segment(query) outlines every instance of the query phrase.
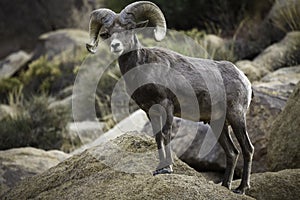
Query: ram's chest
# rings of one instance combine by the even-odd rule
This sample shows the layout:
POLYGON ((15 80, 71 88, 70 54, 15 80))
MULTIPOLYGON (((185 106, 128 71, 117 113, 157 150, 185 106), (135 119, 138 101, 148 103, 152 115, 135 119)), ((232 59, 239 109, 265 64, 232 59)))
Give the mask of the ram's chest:
POLYGON ((168 98, 168 91, 160 86, 153 84, 146 84, 144 85, 139 87, 132 91, 132 88, 127 87, 128 94, 130 94, 132 99, 137 103, 140 108, 146 111, 147 110, 153 105, 155 104, 159 104, 162 100, 168 98))

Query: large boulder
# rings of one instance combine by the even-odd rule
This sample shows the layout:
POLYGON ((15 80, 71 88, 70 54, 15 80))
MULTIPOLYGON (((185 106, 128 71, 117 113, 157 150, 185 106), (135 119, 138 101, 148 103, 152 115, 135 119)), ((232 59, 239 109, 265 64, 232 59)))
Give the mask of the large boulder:
POLYGON ((61 29, 54 31, 45 33, 40 36, 34 51, 33 59, 37 58, 42 55, 48 57, 46 58, 51 59, 56 56, 67 50, 75 51, 82 48, 85 50, 85 44, 89 39, 89 35, 87 31, 85 31, 77 29, 61 29))
POLYGON ((296 66, 295 66, 283 68, 277 70, 273 72, 268 74, 261 79, 261 82, 276 82, 292 84, 292 85, 296 86, 296 85, 300 79, 300 65, 296 66))
POLYGON ((271 95, 286 98, 286 99, 292 94, 293 90, 298 82, 300 81, 300 65, 297 66, 282 68, 270 73, 265 76, 258 82, 254 83, 255 87, 260 89, 260 90, 265 92, 271 95))
MULTIPOLYGON (((286 103, 286 99, 280 96, 273 95, 265 91, 261 88, 253 85, 253 94, 254 96, 250 105, 249 110, 247 114, 247 129, 251 140, 253 144, 255 149, 254 153, 253 160, 252 172, 264 172, 268 170, 267 161, 267 147, 269 139, 269 136, 268 132, 272 125, 275 119, 282 111, 286 103)), ((243 163, 240 155, 239 161, 237 166, 241 169, 243 163)))
MULTIPOLYGON (((246 195, 248 195, 258 200, 293 200, 297 199, 300 195, 299 186, 300 188, 300 169, 289 169, 276 172, 268 172, 262 173, 252 174, 250 183, 251 187, 250 190, 246 191, 246 195)), ((233 186, 238 186, 240 180, 238 180, 233 182, 233 186)))
POLYGON ((299 135, 300 131, 300 100, 300 81, 296 87, 293 93, 290 97, 282 113, 277 117, 269 131, 270 137, 268 147, 268 162, 270 170, 275 171, 290 168, 300 168, 300 148, 299 150, 300 143, 300 139, 299 135))
POLYGON ((0 151, 0 197, 6 191, 10 188, 14 186, 20 181, 26 178, 43 172, 69 157, 69 155, 60 151, 56 150, 46 151, 29 147, 24 148, 20 148, 7 150, 3 151, 0 151))
POLYGON ((251 199, 250 197, 238 195, 221 186, 210 183, 203 177, 178 159, 175 159, 174 170, 175 174, 152 176, 151 171, 158 161, 156 157, 156 146, 153 138, 144 135, 137 132, 133 132, 121 136, 113 140, 74 156, 45 172, 41 174, 24 180, 4 195, 2 199, 18 199, 21 197, 25 199, 29 198, 36 199, 251 199))
POLYGON ((83 144, 84 145, 92 142, 98 138, 103 134, 106 127, 106 125, 104 122, 92 121, 84 121, 80 122, 72 122, 68 123, 67 128, 67 134, 72 138, 74 138, 79 137, 81 144, 83 144))
POLYGON ((18 70, 19 70, 31 59, 31 55, 30 55, 25 52, 20 50, 11 54, 2 60, 0 62, 0 80, 4 78, 8 78, 15 74, 18 70))
POLYGON ((270 71, 272 71, 276 70, 280 68, 292 66, 299 64, 300 64, 300 56, 299 58, 300 50, 300 31, 293 31, 295 32, 290 32, 286 35, 284 39, 279 42, 274 44, 270 46, 266 49, 258 56, 253 60, 253 61, 257 67, 258 65, 260 68, 264 68, 270 71))
POLYGON ((89 19, 89 15, 93 8, 89 1, 81 0, 68 0, 62 1, 58 0, 46 1, 48 0, 32 1, 26 1, 18 0, 14 1, 6 0, 2 0, 0 3, 0 58, 6 56, 10 53, 20 49, 31 51, 35 46, 39 35, 43 33, 63 28, 78 28, 87 29, 89 19), (20 11, 22 12, 16 12, 16 10, 20 11))
MULTIPOLYGON (((111 129, 108 131, 102 134, 102 131, 100 127, 100 123, 97 125, 95 124, 93 132, 97 134, 102 135, 101 136, 94 140, 86 144, 72 152, 73 155, 76 154, 80 153, 87 149, 101 144, 106 142, 106 141, 114 139, 119 136, 120 136, 126 132, 134 131, 138 131, 138 132, 142 131, 145 125, 148 121, 148 119, 144 111, 143 111, 139 109, 126 118, 122 120, 111 129)), ((75 128, 77 124, 81 124, 81 122, 75 122, 75 128)), ((74 129, 74 131, 78 131, 78 129, 74 129)))
POLYGON ((242 70, 251 82, 256 81, 260 81, 261 78, 265 76, 270 72, 272 72, 278 69, 293 66, 300 65, 300 60, 299 56, 300 52, 300 31, 295 31, 287 34, 284 39, 270 46, 263 51, 251 61, 247 60, 243 60, 236 62, 237 67, 242 70))

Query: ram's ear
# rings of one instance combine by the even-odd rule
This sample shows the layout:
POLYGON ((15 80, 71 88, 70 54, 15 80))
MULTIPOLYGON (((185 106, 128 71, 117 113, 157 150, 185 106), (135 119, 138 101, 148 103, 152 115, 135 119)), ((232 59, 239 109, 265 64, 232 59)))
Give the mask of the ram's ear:
POLYGON ((136 27, 134 28, 143 28, 147 27, 149 20, 144 20, 146 21, 143 21, 136 23, 136 27))

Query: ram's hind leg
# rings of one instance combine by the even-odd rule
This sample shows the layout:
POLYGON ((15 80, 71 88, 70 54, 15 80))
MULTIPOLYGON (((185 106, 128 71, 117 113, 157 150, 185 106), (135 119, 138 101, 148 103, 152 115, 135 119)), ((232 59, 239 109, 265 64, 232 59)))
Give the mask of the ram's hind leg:
POLYGON ((229 124, 225 123, 221 134, 218 141, 223 148, 225 152, 226 156, 226 168, 224 176, 222 183, 222 186, 224 186, 228 188, 229 190, 231 187, 231 183, 233 178, 234 172, 235 167, 237 162, 239 152, 235 145, 234 144, 230 135, 228 131, 228 125, 229 124))
POLYGON ((152 106, 152 107, 149 112, 148 115, 151 121, 152 127, 154 132, 157 145, 159 158, 159 164, 156 169, 153 173, 153 175, 169 173, 173 172, 172 168, 173 158, 172 160, 171 145, 171 128, 173 120, 173 105, 169 102, 170 101, 166 99, 163 101, 159 103, 161 104, 152 106))
POLYGON ((232 117, 229 122, 238 141, 242 150, 243 157, 244 161, 243 171, 242 178, 241 182, 238 188, 234 190, 235 193, 244 194, 246 189, 250 188, 250 175, 251 171, 252 159, 254 151, 254 148, 249 138, 248 134, 246 130, 246 120, 245 115, 237 117, 232 117))

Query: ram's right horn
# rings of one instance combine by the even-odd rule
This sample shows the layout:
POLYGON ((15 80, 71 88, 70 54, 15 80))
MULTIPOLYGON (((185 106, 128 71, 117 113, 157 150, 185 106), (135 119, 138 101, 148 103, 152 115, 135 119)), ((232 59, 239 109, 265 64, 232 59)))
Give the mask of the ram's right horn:
POLYGON ((99 41, 99 33, 103 25, 104 26, 110 26, 113 22, 117 14, 109 9, 97 9, 99 10, 94 10, 91 14, 89 26, 90 43, 87 43, 86 46, 87 50, 91 53, 96 53, 96 49, 99 41))

